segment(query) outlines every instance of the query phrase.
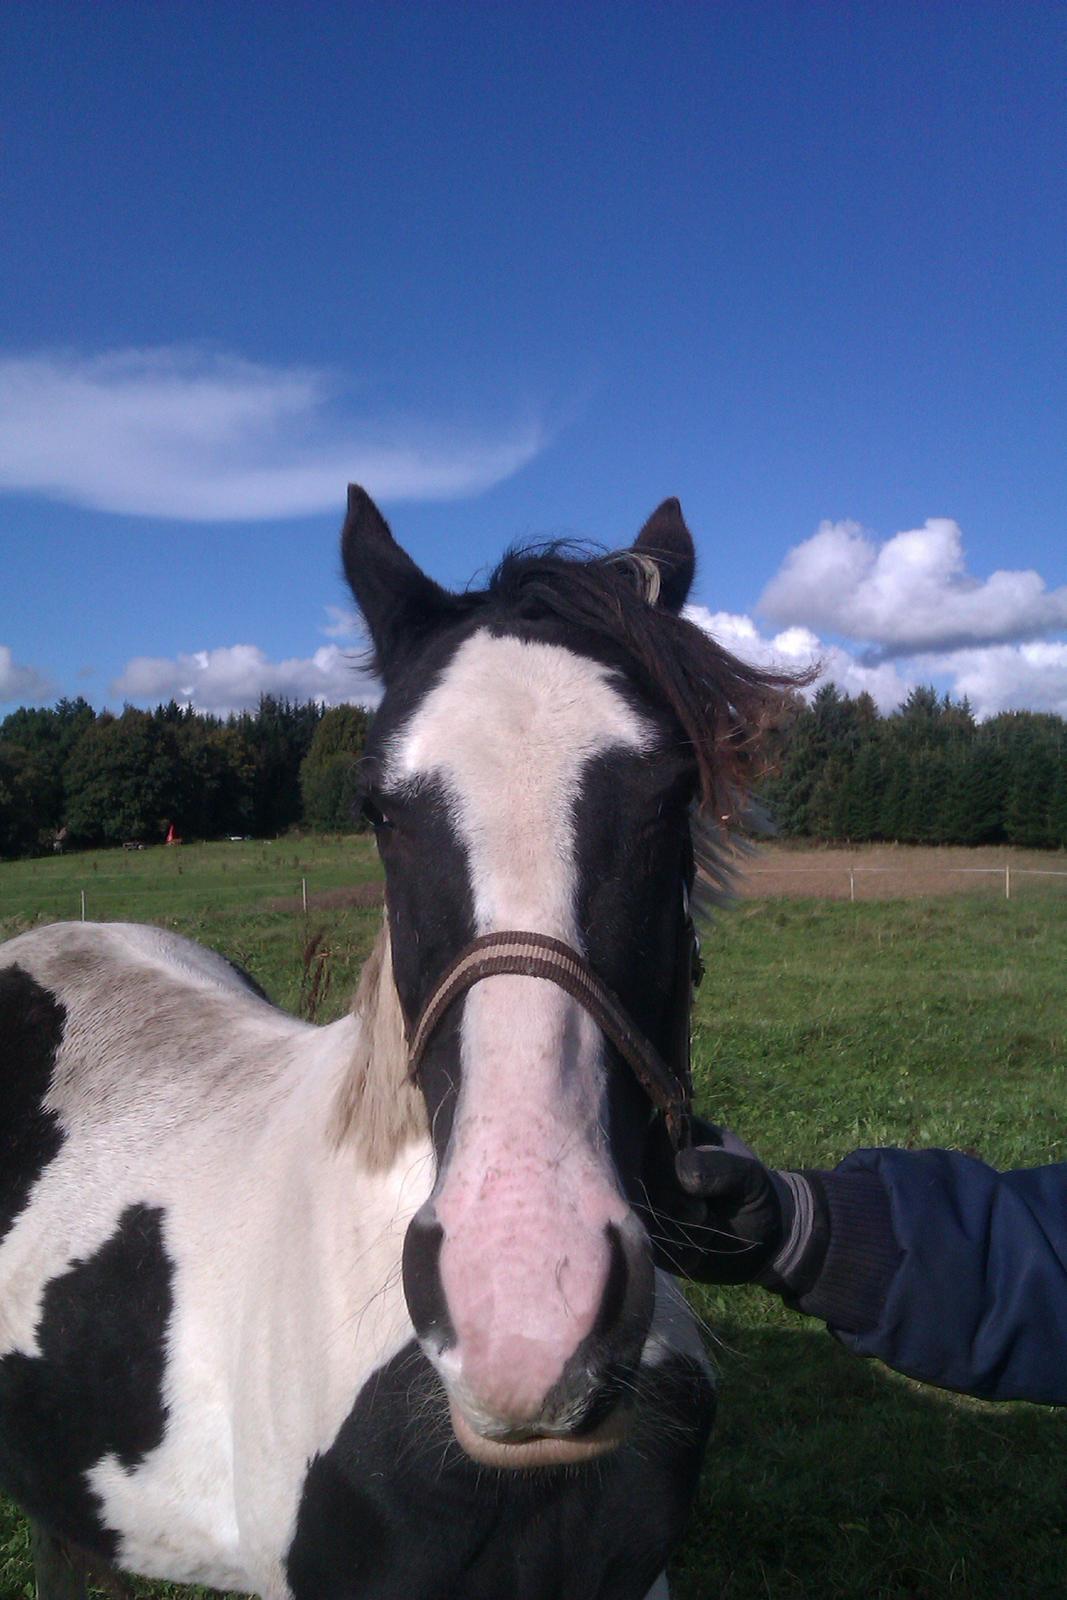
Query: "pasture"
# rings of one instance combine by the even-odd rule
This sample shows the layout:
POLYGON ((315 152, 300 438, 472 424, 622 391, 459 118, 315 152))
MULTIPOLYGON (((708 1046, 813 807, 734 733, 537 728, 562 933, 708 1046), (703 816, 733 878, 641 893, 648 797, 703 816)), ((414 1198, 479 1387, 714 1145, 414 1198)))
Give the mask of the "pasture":
MULTIPOLYGON (((1026 877, 1006 902, 994 876, 954 882, 952 868, 979 860, 965 852, 895 852, 894 865, 914 878, 925 855, 937 854, 941 870, 925 898, 876 899, 873 873, 855 898, 804 898, 813 886, 795 866, 815 853, 774 850, 755 865, 779 869, 773 886, 754 872, 744 898, 705 937, 706 977, 698 1000, 694 1050, 700 1110, 739 1129, 772 1163, 823 1166, 862 1144, 946 1145, 966 1149, 999 1166, 1067 1160, 1067 879, 1026 877)), ((758 1289, 697 1291, 722 1375, 721 1412, 691 1533, 672 1574, 675 1600, 914 1600, 1050 1598, 1067 1593, 1067 1417, 1046 1407, 988 1405, 936 1393, 844 1353, 817 1323, 796 1316, 758 1289)), ((380 877, 371 842, 362 838, 229 843, 76 856, 0 865, 0 936, 37 921, 79 917, 83 889, 88 918, 156 921, 219 949, 248 969, 278 1003, 328 1021, 345 1007, 377 926, 380 877)), ((24 1525, 12 1508, 0 1504, 0 1600, 29 1600, 32 1588, 24 1525)), ((190 1597, 195 1591, 143 1585, 136 1595, 190 1597)), ((840 891, 840 860, 819 852, 840 891)))

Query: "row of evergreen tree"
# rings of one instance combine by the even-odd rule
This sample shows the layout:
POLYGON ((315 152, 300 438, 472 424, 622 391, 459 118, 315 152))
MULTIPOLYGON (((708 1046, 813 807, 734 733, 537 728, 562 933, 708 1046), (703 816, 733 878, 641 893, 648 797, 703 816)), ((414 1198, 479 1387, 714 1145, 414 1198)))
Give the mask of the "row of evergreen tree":
POLYGON ((1005 843, 1034 848, 1067 848, 1067 720, 1052 714, 1011 711, 977 724, 967 701, 954 702, 929 688, 916 688, 896 711, 883 717, 867 693, 852 699, 830 684, 819 689, 810 705, 800 706, 783 736, 775 774, 766 785, 766 798, 779 831, 787 836, 854 842, 877 841, 970 845, 1005 843))
POLYGON ((325 829, 352 827, 358 763, 370 715, 358 706, 343 706, 327 711, 315 703, 296 703, 265 696, 256 711, 222 719, 193 712, 172 702, 148 712, 127 707, 120 716, 96 712, 84 699, 62 700, 53 708, 18 709, 0 722, 0 856, 24 855, 55 848, 161 841, 172 827, 183 837, 209 838, 230 835, 274 836, 298 824, 325 829))
MULTIPOLYGON (((72 847, 161 840, 172 825, 182 837, 274 836, 295 825, 335 831, 353 826, 358 767, 371 715, 355 705, 324 709, 265 696, 256 710, 222 720, 171 703, 149 712, 128 708, 120 715, 98 713, 83 699, 61 701, 53 708, 18 709, 0 723, 0 857, 53 849, 57 840, 72 847)), ((798 701, 779 735, 774 768, 764 795, 781 834, 831 841, 980 844, 1004 842, 1036 848, 1067 848, 1067 722, 1055 715, 1015 711, 977 724, 969 706, 918 688, 896 712, 883 717, 868 694, 853 698, 825 685, 808 705, 798 701)))

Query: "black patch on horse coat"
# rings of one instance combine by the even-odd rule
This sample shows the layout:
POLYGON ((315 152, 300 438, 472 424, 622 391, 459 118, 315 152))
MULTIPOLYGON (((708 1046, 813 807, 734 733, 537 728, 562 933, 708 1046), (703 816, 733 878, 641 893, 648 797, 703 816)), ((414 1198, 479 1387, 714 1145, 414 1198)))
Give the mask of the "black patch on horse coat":
POLYGON ((139 1204, 125 1209, 115 1231, 94 1255, 76 1263, 46 1286, 36 1335, 40 1356, 12 1353, 0 1360, 0 1488, 51 1531, 113 1562, 118 1554, 118 1535, 102 1522, 99 1500, 86 1483, 85 1473, 107 1455, 114 1454, 125 1468, 132 1468, 162 1442, 167 1416, 163 1395, 167 1324, 171 1313, 173 1267, 164 1247, 162 1210, 139 1204))
POLYGON ((444 1292, 439 1263, 443 1234, 441 1226, 435 1222, 424 1222, 418 1214, 409 1225, 404 1239, 402 1265, 404 1293, 412 1323, 420 1339, 431 1341, 440 1350, 455 1344, 456 1338, 444 1292))
POLYGON ((382 795, 379 803, 388 820, 374 830, 385 872, 394 972, 401 1006, 408 1023, 413 1023, 437 981, 456 954, 475 935, 469 866, 465 846, 456 832, 445 787, 435 780, 423 779, 414 794, 382 795))
POLYGON ((644 1600, 679 1536, 694 1492, 714 1406, 713 1392, 701 1367, 683 1356, 639 1372, 635 1436, 616 1451, 586 1467, 509 1472, 481 1468, 463 1454, 453 1438, 440 1383, 416 1345, 410 1343, 369 1379, 331 1447, 309 1465, 286 1570, 296 1600, 613 1600, 644 1600))
MULTIPOLYGON (((679 985, 679 966, 684 965, 686 982, 691 968, 691 944, 684 920, 682 889, 687 877, 688 811, 696 775, 683 750, 660 748, 654 758, 623 749, 604 752, 586 764, 573 812, 578 877, 577 914, 587 958, 603 982, 624 1001, 629 1018, 674 1069, 680 1041, 679 1011, 688 1001, 685 984, 679 985)), ((651 1112, 643 1088, 609 1041, 604 1043, 612 1066, 607 1082, 609 1130, 612 1149, 631 1202, 642 1198, 637 1181, 643 1165, 643 1144, 651 1112)), ((651 721, 649 708, 637 706, 638 713, 651 721)))
POLYGON ((55 1113, 44 1107, 66 1023, 66 1008, 22 968, 15 965, 0 970, 0 1243, 28 1203, 35 1183, 62 1147, 65 1137, 55 1113))
MULTIPOLYGON (((397 722, 378 715, 364 769, 364 786, 387 820, 374 830, 385 873, 393 968, 401 1009, 410 1028, 435 985, 457 953, 474 938, 474 916, 469 867, 465 846, 455 830, 444 786, 433 780, 422 781, 415 794, 384 794, 376 784, 381 762, 377 754, 397 722)), ((451 1133, 460 1076, 459 1032, 463 1003, 456 1003, 444 1017, 423 1058, 417 1078, 425 1100, 438 1162, 442 1161, 451 1133)))

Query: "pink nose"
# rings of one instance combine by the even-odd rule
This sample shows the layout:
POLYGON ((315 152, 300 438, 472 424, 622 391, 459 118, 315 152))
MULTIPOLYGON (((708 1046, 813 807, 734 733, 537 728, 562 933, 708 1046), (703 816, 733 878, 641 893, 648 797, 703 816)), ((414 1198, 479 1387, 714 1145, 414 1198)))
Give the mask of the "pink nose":
POLYGON ((471 1330, 465 1339, 461 1337, 462 1384, 465 1394, 475 1401, 480 1411, 487 1413, 497 1422, 515 1429, 530 1425, 542 1417, 549 1394, 562 1378, 565 1362, 561 1362, 556 1344, 515 1332, 504 1332, 489 1338, 479 1330, 471 1330))
POLYGON ((549 1393, 563 1380, 565 1369, 596 1324, 613 1262, 607 1229, 567 1226, 569 1219, 523 1215, 519 1224, 509 1207, 501 1205, 445 1234, 440 1259, 441 1282, 455 1332, 462 1392, 480 1412, 520 1425, 540 1416, 549 1393))
POLYGON ((543 1250, 534 1258, 526 1251, 502 1257, 488 1247, 479 1258, 455 1245, 434 1221, 415 1219, 405 1244, 405 1287, 415 1327, 431 1354, 441 1357, 441 1370, 456 1401, 484 1431, 502 1435, 510 1431, 574 1432, 613 1410, 637 1363, 651 1316, 652 1278, 645 1236, 631 1216, 590 1234, 580 1260, 567 1256, 543 1250))

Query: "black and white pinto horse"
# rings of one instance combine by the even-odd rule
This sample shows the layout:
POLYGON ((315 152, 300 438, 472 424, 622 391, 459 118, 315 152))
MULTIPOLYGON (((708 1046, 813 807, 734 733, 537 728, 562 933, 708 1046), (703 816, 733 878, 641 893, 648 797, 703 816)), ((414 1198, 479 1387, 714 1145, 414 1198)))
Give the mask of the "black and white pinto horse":
MULTIPOLYGON (((386 688, 367 759, 366 809, 385 863, 388 917, 349 1016, 320 1028, 281 1013, 219 955, 151 926, 62 924, 31 930, 0 948, 0 1489, 23 1507, 43 1536, 127 1571, 284 1600, 636 1600, 666 1593, 665 1563, 684 1526, 714 1408, 713 1380, 692 1318, 671 1279, 652 1267, 648 1236, 634 1209, 651 1149, 666 1137, 633 1064, 642 1054, 677 1074, 679 1032, 688 1032, 694 799, 721 811, 742 787, 752 734, 774 681, 734 660, 679 615, 693 574, 693 547, 676 502, 666 502, 626 554, 585 560, 557 549, 507 556, 483 592, 447 594, 411 563, 366 495, 351 489, 343 558, 386 688), (582 985, 625 1011, 622 1030, 606 1027, 582 985), (519 932, 533 949, 526 967, 494 937, 519 932)), ((80 1592, 42 1575, 42 1595, 80 1592)))

